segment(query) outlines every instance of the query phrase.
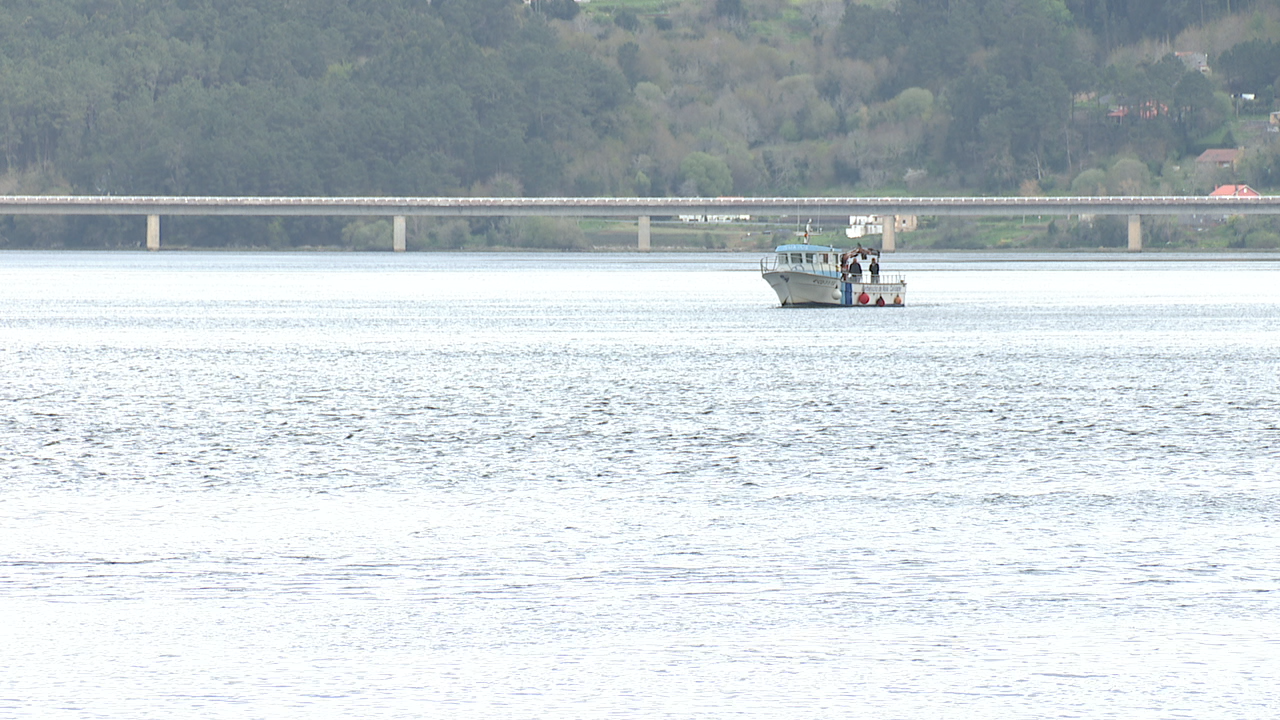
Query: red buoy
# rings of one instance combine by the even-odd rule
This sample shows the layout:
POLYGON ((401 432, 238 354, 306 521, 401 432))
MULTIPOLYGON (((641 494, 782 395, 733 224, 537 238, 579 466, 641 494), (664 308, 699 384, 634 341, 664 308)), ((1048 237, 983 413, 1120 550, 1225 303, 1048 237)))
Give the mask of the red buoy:
POLYGON ((877 298, 876 305, 879 307, 883 307, 887 304, 886 303, 884 299, 883 296, 881 296, 877 298))
POLYGON ((865 304, 869 303, 870 299, 869 295, 863 291, 858 297, 858 302, 861 304, 865 304))

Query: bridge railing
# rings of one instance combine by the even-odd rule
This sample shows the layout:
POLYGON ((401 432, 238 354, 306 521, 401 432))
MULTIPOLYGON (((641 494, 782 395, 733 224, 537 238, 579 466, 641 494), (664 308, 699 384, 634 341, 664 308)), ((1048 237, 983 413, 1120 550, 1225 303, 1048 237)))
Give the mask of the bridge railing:
MULTIPOLYGON (((160 196, 0 196, 0 215, 146 215, 148 219, 147 247, 159 249, 159 216, 278 216, 393 217, 393 248, 403 249, 405 216, 500 217, 558 216, 567 217, 640 217, 639 248, 648 249, 649 217, 685 214, 749 214, 758 216, 923 215, 991 216, 1072 215, 1124 215, 1130 218, 1129 249, 1141 249, 1141 215, 1243 215, 1280 214, 1280 196, 1252 197, 1153 196, 1057 197, 874 197, 564 198, 428 197, 160 196)), ((893 249, 891 234, 886 234, 886 252, 893 249)))

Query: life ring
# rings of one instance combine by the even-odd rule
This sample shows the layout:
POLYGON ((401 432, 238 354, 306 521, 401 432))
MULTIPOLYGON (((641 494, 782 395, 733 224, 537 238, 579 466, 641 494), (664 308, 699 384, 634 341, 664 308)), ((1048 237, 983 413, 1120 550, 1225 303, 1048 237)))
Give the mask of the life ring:
POLYGON ((793 265, 791 269, 796 272, 803 272, 803 266, 801 265, 793 265))
POLYGON ((859 303, 864 305, 870 303, 870 297, 867 293, 863 292, 864 293, 859 294, 857 299, 859 303))

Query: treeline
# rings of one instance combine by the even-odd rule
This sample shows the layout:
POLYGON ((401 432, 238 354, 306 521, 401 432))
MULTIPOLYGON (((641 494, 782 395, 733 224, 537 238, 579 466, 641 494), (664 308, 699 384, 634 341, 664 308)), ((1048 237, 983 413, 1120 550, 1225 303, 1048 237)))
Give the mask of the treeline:
MULTIPOLYGON (((1194 173, 1189 157, 1205 147, 1252 144, 1238 117, 1270 110, 1277 90, 1279 25, 1275 0, 947 0, 905 0, 875 4, 837 0, 683 0, 656 11, 623 0, 581 6, 568 0, 355 0, 16 0, 0 6, 0 130, 3 134, 2 192, 137 195, 698 195, 922 193, 1197 192, 1224 177, 1194 173), (1211 69, 1207 75, 1172 51, 1203 52, 1211 69)), ((322 219, 277 220, 176 218, 166 221, 165 238, 188 245, 388 247, 386 224, 322 219)), ((581 246, 581 235, 562 223, 421 220, 411 224, 410 243, 416 247, 581 246)), ((0 243, 9 247, 137 245, 142 220, 26 217, 0 220, 0 243)), ((1231 178, 1267 186, 1280 163, 1263 142, 1231 178)))
MULTIPOLYGON (((575 150, 590 148, 608 138, 631 94, 619 69, 563 42, 549 19, 509 0, 366 1, 316 0, 303 3, 263 0, 21 0, 0 7, 0 112, 6 192, 66 192, 120 195, 443 195, 485 191, 488 183, 505 192, 543 194, 571 193, 576 185, 568 169, 575 150)), ((185 242, 196 245, 239 243, 284 245, 340 242, 343 225, 335 221, 175 221, 185 242)), ((9 244, 87 244, 136 243, 137 233, 118 225, 125 221, 12 219, 0 231, 9 244)))
POLYGON ((1231 15, 1248 13, 1265 3, 1254 0, 1131 0, 1118 2, 1114 0, 1063 0, 1064 7, 1070 12, 1076 26, 1088 31, 1105 52, 1123 45, 1138 43, 1150 39, 1172 41, 1188 28, 1205 25, 1217 19, 1231 15))

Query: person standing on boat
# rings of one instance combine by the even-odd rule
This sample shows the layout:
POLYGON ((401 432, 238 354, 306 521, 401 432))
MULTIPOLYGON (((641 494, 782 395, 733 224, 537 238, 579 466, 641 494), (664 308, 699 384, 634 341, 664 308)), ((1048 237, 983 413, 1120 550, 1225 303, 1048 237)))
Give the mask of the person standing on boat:
POLYGON ((872 256, 869 268, 870 278, 870 282, 874 284, 879 282, 880 266, 878 262, 878 257, 872 256))
POLYGON ((851 260, 849 264, 849 274, 852 282, 857 283, 861 283, 862 272, 862 268, 858 260, 856 254, 851 260))

